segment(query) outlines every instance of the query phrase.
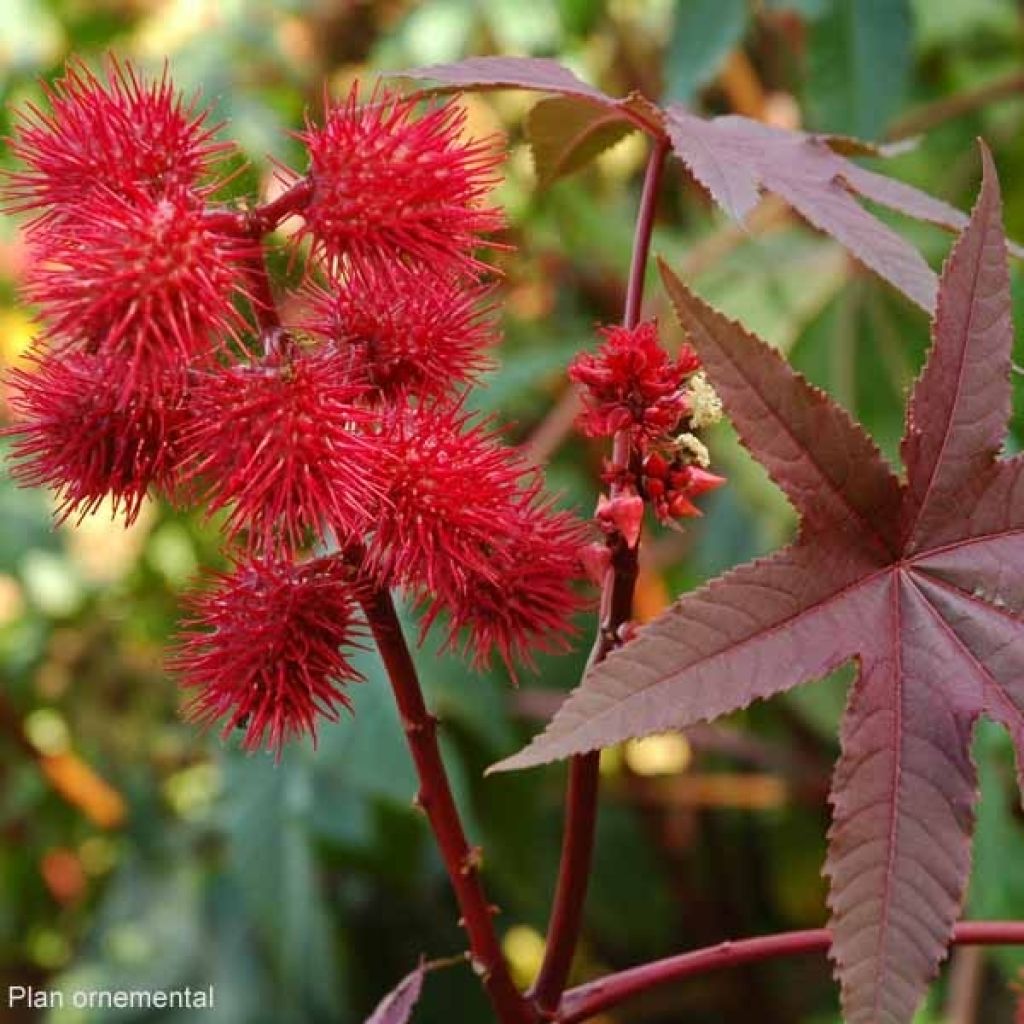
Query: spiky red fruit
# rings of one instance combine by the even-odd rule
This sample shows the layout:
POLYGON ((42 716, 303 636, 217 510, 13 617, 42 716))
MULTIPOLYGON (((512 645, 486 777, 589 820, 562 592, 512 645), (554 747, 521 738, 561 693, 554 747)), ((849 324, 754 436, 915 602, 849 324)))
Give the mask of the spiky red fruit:
POLYGON ((456 647, 460 643, 477 668, 486 667, 495 652, 502 658, 514 678, 516 662, 535 668, 535 651, 557 652, 566 650, 575 631, 571 617, 584 605, 572 584, 584 574, 581 553, 588 539, 587 526, 570 513, 555 510, 535 486, 522 493, 506 512, 501 528, 494 530, 478 561, 463 565, 445 591, 428 596, 430 603, 424 621, 427 628, 443 608, 449 613, 447 646, 456 647))
POLYGON ((483 425, 477 424, 457 408, 438 406, 415 409, 404 407, 391 411, 381 430, 391 443, 389 457, 385 462, 385 497, 370 546, 370 562, 382 581, 402 585, 422 585, 434 593, 448 591, 461 569, 488 571, 487 544, 515 528, 514 501, 524 469, 519 457, 483 425))
POLYGON ((569 367, 569 376, 581 389, 585 410, 580 419, 581 428, 588 436, 610 436, 621 430, 631 430, 639 442, 662 436, 671 431, 688 411, 688 401, 682 384, 700 365, 695 353, 687 345, 674 361, 659 343, 655 321, 648 321, 632 329, 616 326, 604 328, 600 331, 604 340, 597 352, 579 354, 569 367))
POLYGON ((379 90, 362 107, 358 101, 358 88, 354 86, 345 101, 328 109, 323 127, 310 124, 299 136, 308 149, 312 196, 304 211, 304 230, 324 254, 356 265, 410 263, 420 270, 445 274, 482 269, 472 254, 486 234, 503 226, 500 211, 484 203, 495 183, 501 152, 493 140, 467 141, 463 136, 466 124, 465 109, 453 102, 416 114, 416 102, 379 90))
POLYGON ((207 114, 183 102, 165 70, 159 79, 150 81, 139 75, 133 67, 110 58, 103 81, 80 62, 69 62, 64 77, 44 88, 50 112, 29 104, 19 117, 11 150, 27 169, 10 175, 5 192, 8 209, 34 212, 37 226, 62 220, 86 223, 80 203, 101 189, 125 197, 141 191, 155 199, 167 194, 195 187, 210 173, 214 161, 232 146, 212 140, 215 130, 207 124, 207 114))
POLYGON ((263 360, 196 374, 191 396, 192 419, 185 440, 191 459, 188 477, 202 480, 210 491, 210 513, 230 505, 227 529, 230 536, 245 531, 253 548, 262 551, 289 551, 321 536, 326 525, 346 535, 366 528, 380 502, 377 446, 360 432, 370 415, 359 402, 363 389, 351 380, 346 356, 326 346, 304 351, 283 335, 263 360))
POLYGON ((306 328, 349 353, 354 369, 366 383, 370 394, 384 401, 397 401, 409 395, 428 400, 450 396, 490 366, 485 354, 495 341, 494 307, 487 303, 490 287, 470 286, 452 279, 435 276, 428 277, 403 268, 368 265, 354 268, 326 288, 314 286, 309 289, 310 313, 306 328))
POLYGON ((5 432, 14 437, 12 474, 21 485, 53 487, 58 500, 58 520, 90 514, 109 496, 114 512, 133 522, 150 487, 170 488, 180 457, 180 430, 187 414, 179 396, 148 392, 123 402, 118 376, 105 357, 79 353, 58 354, 37 351, 29 356, 31 370, 15 369, 9 372, 10 403, 17 421, 5 432))
POLYGON ((33 239, 27 294, 39 306, 53 335, 69 346, 116 357, 127 391, 167 383, 170 377, 180 382, 190 363, 208 354, 223 330, 231 331, 239 321, 232 299, 243 287, 243 262, 250 254, 250 246, 207 230, 201 204, 186 191, 155 198, 138 191, 127 199, 113 193, 97 191, 80 205, 86 218, 81 224, 60 223, 33 239))
POLYGON ((287 561, 254 560, 216 578, 216 587, 191 597, 189 627, 170 663, 173 670, 181 674, 184 687, 194 692, 186 713, 206 726, 222 720, 224 737, 236 728, 244 729, 243 746, 252 750, 264 744, 279 751, 289 738, 309 733, 315 741, 318 718, 338 720, 339 708, 351 706, 344 687, 360 679, 346 653, 359 639, 354 591, 345 567, 335 559, 322 559, 299 566, 287 561))

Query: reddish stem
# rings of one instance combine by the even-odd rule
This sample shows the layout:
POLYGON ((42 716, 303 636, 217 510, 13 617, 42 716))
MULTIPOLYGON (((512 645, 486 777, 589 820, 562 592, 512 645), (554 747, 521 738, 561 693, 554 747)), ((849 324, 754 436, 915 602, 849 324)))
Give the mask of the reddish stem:
POLYGON ((670 148, 668 140, 660 137, 655 143, 648 163, 634 237, 633 251, 627 286, 627 293, 622 324, 630 329, 636 326, 640 318, 645 278, 653 230, 656 203, 666 158, 670 148))
MULTIPOLYGON (((531 995, 542 1016, 553 1017, 565 989, 580 935, 594 847, 599 783, 599 752, 574 756, 570 763, 564 831, 558 876, 543 962, 531 995)), ((599 629, 588 664, 597 664, 618 644, 620 628, 631 619, 638 564, 638 545, 630 549, 620 535, 610 539, 612 555, 611 570, 602 589, 599 629)), ((655 143, 647 167, 637 218, 623 319, 625 328, 634 328, 640 319, 645 278, 651 243, 656 203, 669 143, 661 137, 655 143)), ((619 431, 613 440, 612 467, 626 470, 634 456, 629 431, 619 431)), ((613 498, 621 485, 612 483, 613 498)))
POLYGON ((548 930, 548 939, 541 968, 531 994, 535 1004, 543 1016, 550 1017, 557 1008, 568 979, 582 923, 582 915, 589 879, 596 827, 599 774, 599 752, 594 752, 573 757, 570 763, 562 847, 556 889, 548 930))
MULTIPOLYGON (((301 212, 312 197, 313 186, 309 178, 302 178, 274 199, 247 211, 216 210, 206 214, 205 223, 208 230, 259 243, 288 217, 301 212)), ((245 271, 249 286, 248 295, 249 302, 262 335, 280 330, 281 324, 266 263, 266 252, 261 243, 259 250, 246 260, 245 271)))
POLYGON ((302 178, 272 200, 248 210, 217 209, 206 214, 205 223, 209 230, 244 238, 260 239, 274 230, 289 216, 301 213, 312 197, 313 187, 310 179, 302 178))
MULTIPOLYGON (((785 956, 827 952, 831 943, 830 934, 825 928, 784 933, 725 943, 657 961, 621 972, 566 992, 557 1020, 562 1024, 579 1024, 643 992, 707 972, 785 956)), ((959 945, 1024 945, 1024 922, 1003 921, 964 922, 956 926, 952 942, 959 945)))
POLYGON ((481 978, 499 1020, 504 1024, 534 1024, 534 1014, 513 983, 499 945, 492 918, 495 909, 489 904, 480 878, 481 850, 468 843, 450 787, 437 742, 437 719, 428 711, 423 698, 416 670, 389 592, 377 589, 362 602, 366 616, 389 677, 419 780, 418 804, 426 814, 434 833, 462 915, 461 921, 467 932, 473 966, 481 978))

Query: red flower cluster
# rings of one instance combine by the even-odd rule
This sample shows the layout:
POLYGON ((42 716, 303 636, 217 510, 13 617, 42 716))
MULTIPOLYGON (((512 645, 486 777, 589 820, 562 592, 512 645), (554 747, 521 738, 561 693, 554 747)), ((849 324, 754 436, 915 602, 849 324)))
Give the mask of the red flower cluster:
POLYGON ((585 409, 578 423, 587 436, 608 436, 627 431, 633 447, 640 453, 641 463, 610 472, 606 482, 615 486, 615 498, 603 497, 598 507, 597 522, 610 534, 622 536, 632 548, 639 538, 645 501, 649 502, 659 520, 668 524, 679 518, 701 515, 691 499, 724 483, 724 478, 706 471, 706 450, 692 432, 715 421, 720 415, 720 403, 701 373, 698 355, 687 345, 674 360, 659 343, 655 321, 647 321, 632 329, 617 326, 600 329, 604 340, 597 352, 579 354, 569 368, 569 376, 580 388, 585 409))
POLYGON ((30 214, 28 295, 39 307, 47 330, 27 368, 11 373, 15 474, 24 484, 50 486, 58 493, 60 517, 90 514, 107 496, 130 523, 150 489, 224 513, 224 533, 235 568, 192 599, 190 628, 174 657, 198 720, 244 729, 244 746, 280 746, 291 735, 314 732, 318 716, 336 718, 356 675, 345 653, 359 633, 355 618, 360 588, 403 586, 423 610, 423 630, 444 619, 447 639, 483 665, 495 651, 509 663, 565 644, 575 609, 582 525, 542 496, 534 474, 491 428, 463 412, 465 393, 485 367, 496 335, 491 294, 475 249, 503 220, 486 202, 501 158, 493 140, 468 141, 463 110, 450 102, 418 113, 415 103, 378 91, 361 107, 355 91, 302 134, 310 166, 284 199, 249 213, 215 205, 215 162, 229 147, 215 141, 205 115, 181 101, 166 74, 152 82, 112 60, 103 79, 75 64, 47 93, 49 113, 30 107, 12 147, 25 167, 7 182, 7 208, 30 214), (309 312, 290 328, 277 326, 259 235, 280 220, 270 209, 303 218, 297 237, 313 241, 303 293, 309 312))
POLYGON ((699 369, 699 361, 691 348, 685 347, 677 359, 673 360, 659 343, 656 324, 650 320, 631 330, 618 325, 599 330, 605 341, 596 353, 580 353, 569 367, 569 378, 580 386, 586 408, 579 425, 588 436, 613 436, 617 431, 628 430, 639 440, 656 440, 672 431, 689 410, 684 385, 686 378, 699 369))

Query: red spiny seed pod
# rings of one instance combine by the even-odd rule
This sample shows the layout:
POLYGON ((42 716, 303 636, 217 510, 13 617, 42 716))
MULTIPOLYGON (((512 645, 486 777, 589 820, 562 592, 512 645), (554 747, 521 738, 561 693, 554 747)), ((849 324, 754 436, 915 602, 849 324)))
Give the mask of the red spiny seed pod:
POLYGON ((496 340, 495 309, 489 301, 491 288, 433 275, 424 275, 400 266, 385 267, 370 264, 353 268, 324 288, 312 285, 307 292, 311 310, 305 328, 349 353, 354 370, 365 380, 371 396, 393 403, 411 395, 427 401, 451 396, 490 366, 486 353, 496 340))
POLYGON ((457 103, 448 103, 417 114, 417 102, 377 89, 366 105, 359 105, 357 85, 342 103, 328 107, 323 127, 311 124, 298 136, 308 148, 312 196, 304 211, 304 231, 324 255, 358 265, 407 263, 425 272, 476 273, 485 268, 473 255, 484 235, 504 225, 500 211, 484 203, 495 185, 502 154, 494 139, 465 140, 466 113, 457 103))
POLYGON ((244 289, 243 262, 251 253, 251 245, 207 230, 202 205, 191 194, 181 191, 155 199, 139 191, 127 199, 112 192, 97 191, 81 204, 88 217, 79 225, 61 224, 33 238, 27 296, 39 306, 53 336, 66 339, 69 346, 116 357, 122 368, 126 394, 139 388, 165 387, 173 377, 181 384, 189 364, 208 355, 219 341, 218 333, 234 331, 241 322, 232 299, 244 289))
POLYGON ((486 550, 490 541, 518 528, 513 502, 525 469, 518 455, 482 424, 472 422, 458 407, 438 406, 416 408, 405 406, 389 411, 380 428, 389 442, 390 456, 383 464, 386 468, 385 497, 369 548, 370 564, 380 579, 390 584, 424 586, 433 593, 447 590, 461 571, 470 570, 484 575, 490 570, 486 550))
POLYGON ((425 631, 444 608, 448 613, 447 647, 461 646, 477 668, 485 668, 495 653, 501 657, 515 680, 517 662, 534 669, 534 651, 557 653, 567 649, 576 630, 571 619, 585 604, 572 585, 585 574, 582 555, 590 535, 586 525, 571 513, 554 509, 549 499, 544 499, 536 485, 518 495, 506 513, 501 530, 495 529, 480 555, 485 569, 479 572, 472 564, 464 567, 445 591, 427 597, 429 604, 423 620, 425 631))
POLYGON ((133 66, 109 59, 103 81, 80 62, 69 62, 64 77, 44 88, 50 112, 29 104, 18 119, 11 150, 27 169, 10 175, 5 190, 7 209, 33 212, 37 226, 68 219, 80 224, 87 214, 78 205, 100 188, 125 197, 141 190, 154 198, 183 189, 196 188, 231 144, 214 142, 215 128, 208 125, 206 113, 183 101, 165 70, 161 78, 151 81, 139 75, 133 66))
POLYGON ((352 382, 345 357, 327 346, 304 350, 283 334, 274 343, 269 354, 259 361, 196 373, 191 394, 191 423, 184 438, 190 458, 188 478, 203 481, 210 494, 209 513, 231 506, 225 529, 232 537, 245 530, 251 547, 261 552, 290 551, 320 537, 326 525, 346 536, 366 528, 380 503, 380 445, 363 433, 371 416, 360 400, 364 389, 352 382))
POLYGON ((39 350, 30 355, 31 370, 14 369, 9 372, 10 403, 17 421, 4 432, 15 438, 11 450, 12 474, 21 485, 53 487, 57 495, 59 522, 75 514, 80 519, 96 510, 105 498, 111 498, 115 514, 120 512, 128 525, 135 519, 150 487, 171 488, 180 458, 180 433, 187 414, 180 396, 146 392, 123 402, 118 375, 107 358, 83 353, 56 354, 39 350))
POLYGON ((631 430, 640 443, 667 435, 688 412, 688 399, 683 386, 687 377, 699 369, 699 362, 693 350, 686 346, 674 361, 659 343, 655 321, 648 321, 632 329, 616 326, 600 329, 604 340, 597 352, 579 354, 569 367, 569 376, 581 389, 585 410, 580 418, 581 429, 589 436, 610 436, 620 430, 631 430))
POLYGON ((350 661, 348 651, 362 636, 356 621, 356 595, 346 567, 336 559, 322 559, 299 565, 286 561, 257 559, 237 566, 231 573, 218 575, 213 588, 192 595, 187 628, 169 664, 182 677, 183 687, 193 692, 186 714, 207 726, 222 720, 225 738, 235 728, 244 729, 243 747, 255 749, 263 745, 279 751, 290 738, 308 734, 315 740, 318 719, 338 720, 340 708, 350 706, 344 687, 361 680, 350 661))

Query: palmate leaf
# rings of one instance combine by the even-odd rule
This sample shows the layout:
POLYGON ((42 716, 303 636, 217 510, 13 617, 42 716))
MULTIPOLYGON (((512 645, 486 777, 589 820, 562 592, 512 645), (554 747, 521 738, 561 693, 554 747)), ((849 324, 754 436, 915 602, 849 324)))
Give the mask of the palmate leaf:
MULTIPOLYGON (((640 128, 656 138, 664 139, 698 182, 727 213, 741 222, 751 213, 765 191, 774 193, 791 205, 808 223, 834 238, 856 258, 928 312, 934 310, 937 278, 917 249, 858 203, 856 195, 914 218, 951 230, 962 230, 968 219, 961 211, 913 187, 867 169, 847 158, 852 155, 883 155, 885 151, 845 137, 786 131, 738 115, 703 120, 676 103, 663 110, 637 94, 619 99, 604 94, 555 61, 546 58, 474 57, 456 63, 408 69, 398 76, 438 82, 435 91, 517 88, 558 95, 557 105, 542 101, 529 125, 539 179, 543 185, 575 169, 632 130, 640 128)), ((1010 245, 1014 256, 1024 257, 1021 247, 1010 245)))
POLYGON ((930 356, 910 398, 903 447, 907 481, 899 481, 864 432, 829 398, 809 385, 771 348, 705 305, 662 265, 662 273, 682 323, 719 392, 743 442, 802 515, 795 544, 762 561, 743 566, 684 598, 588 675, 533 744, 498 767, 523 768, 662 730, 685 727, 818 677, 852 658, 859 668, 841 730, 841 754, 832 784, 833 821, 826 870, 830 880, 832 949, 848 1024, 907 1024, 948 946, 966 886, 977 783, 968 750, 976 721, 983 714, 1007 727, 1024 762, 1024 459, 999 459, 1010 410, 1010 292, 998 186, 990 155, 983 149, 985 175, 979 202, 943 271, 930 356))

